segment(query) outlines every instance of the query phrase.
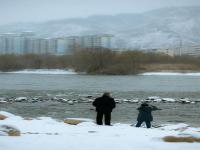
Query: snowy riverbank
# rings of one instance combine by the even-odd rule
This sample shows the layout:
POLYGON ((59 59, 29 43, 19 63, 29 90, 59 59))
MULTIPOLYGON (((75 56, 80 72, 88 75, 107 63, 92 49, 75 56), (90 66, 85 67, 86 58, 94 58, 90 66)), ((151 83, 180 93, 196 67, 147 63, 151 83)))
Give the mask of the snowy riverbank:
POLYGON ((71 75, 69 74, 78 74, 73 70, 69 69, 69 70, 53 69, 27 69, 19 71, 5 72, 0 72, 1 73, 17 74, 48 74, 52 75, 50 74, 54 75, 65 74, 71 75))
POLYGON ((189 72, 185 73, 177 72, 145 72, 147 73, 143 73, 139 75, 150 76, 200 76, 200 72, 189 72))
MULTIPOLYGON (((67 70, 59 69, 26 69, 22 70, 16 71, 5 72, 1 72, 0 70, 0 73, 17 74, 50 74, 54 75, 65 74, 71 75, 76 74, 80 74, 80 73, 78 73, 71 69, 67 70)), ((184 72, 186 73, 178 72, 172 72, 168 71, 170 72, 146 72, 138 75, 149 76, 200 76, 200 72, 184 72)), ((86 73, 82 73, 81 74, 85 74, 86 73)))
POLYGON ((157 128, 148 129, 144 128, 136 128, 127 124, 114 124, 114 126, 98 126, 91 120, 87 120, 77 125, 70 125, 65 123, 61 120, 55 120, 51 118, 46 117, 34 118, 36 119, 28 118, 24 118, 5 112, 0 111, 0 114, 6 116, 5 120, 0 120, 0 150, 37 150, 41 149, 56 150, 64 150, 68 149, 73 150, 103 150, 101 149, 130 150, 136 149, 139 150, 147 150, 151 149, 158 150, 176 150, 181 148, 183 150, 196 150, 200 148, 200 143, 170 143, 164 142, 162 138, 166 136, 190 136, 200 138, 200 128, 192 128, 185 124, 167 125, 157 128), (6 136, 6 132, 4 132, 3 125, 5 125, 17 128, 21 132, 21 136, 6 136))

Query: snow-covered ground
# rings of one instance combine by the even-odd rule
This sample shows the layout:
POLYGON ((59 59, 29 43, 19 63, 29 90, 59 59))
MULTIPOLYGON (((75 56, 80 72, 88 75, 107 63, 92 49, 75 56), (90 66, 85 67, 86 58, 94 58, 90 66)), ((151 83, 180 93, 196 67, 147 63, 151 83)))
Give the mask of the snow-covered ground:
POLYGON ((5 72, 3 73, 18 74, 77 74, 77 73, 70 69, 68 70, 54 69, 24 69, 26 70, 17 71, 9 72, 5 72))
POLYGON ((109 149, 118 150, 170 150, 175 150, 179 149, 184 150, 196 150, 200 149, 200 143, 167 143, 162 140, 163 137, 171 135, 176 136, 189 136, 200 137, 200 128, 195 128, 189 127, 185 124, 170 125, 166 125, 162 127, 149 129, 143 128, 138 128, 131 126, 127 124, 122 124, 118 123, 111 126, 97 126, 93 121, 87 120, 84 122, 77 125, 70 125, 66 124, 62 121, 51 119, 53 118, 43 117, 32 119, 25 119, 19 116, 14 115, 9 113, 0 111, 0 114, 7 116, 8 118, 4 120, 0 120, 0 125, 9 125, 13 126, 17 128, 21 131, 21 136, 12 137, 8 136, 1 136, 2 133, 0 131, 0 150, 111 150, 109 149))
POLYGON ((173 72, 148 72, 146 73, 141 74, 139 75, 152 76, 200 76, 200 72, 196 73, 187 73, 173 72))

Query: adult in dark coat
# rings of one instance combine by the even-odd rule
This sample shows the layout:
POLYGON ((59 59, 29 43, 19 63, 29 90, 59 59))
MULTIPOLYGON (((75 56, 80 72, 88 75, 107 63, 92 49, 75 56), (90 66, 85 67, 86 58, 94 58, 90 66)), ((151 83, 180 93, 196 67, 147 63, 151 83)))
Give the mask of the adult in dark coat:
POLYGON ((110 124, 111 120, 111 113, 114 108, 115 108, 116 104, 114 100, 115 99, 110 96, 110 93, 107 92, 103 94, 103 96, 96 98, 94 102, 93 101, 93 105, 94 107, 95 105, 97 114, 96 121, 98 125, 103 125, 103 115, 104 117, 105 125, 112 125, 110 124))
POLYGON ((137 121, 136 127, 140 127, 143 122, 147 123, 146 124, 146 127, 149 128, 151 128, 151 121, 153 121, 153 117, 151 112, 157 110, 162 110, 160 109, 159 109, 155 106, 148 105, 147 103, 142 103, 144 104, 140 104, 142 105, 138 108, 139 112, 137 119, 138 123, 137 121))

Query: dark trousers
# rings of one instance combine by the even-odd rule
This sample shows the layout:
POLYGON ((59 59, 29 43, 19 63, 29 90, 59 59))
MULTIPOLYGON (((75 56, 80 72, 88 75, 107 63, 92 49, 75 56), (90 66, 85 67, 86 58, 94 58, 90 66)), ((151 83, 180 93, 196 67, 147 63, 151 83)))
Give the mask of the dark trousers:
POLYGON ((146 124, 146 127, 149 128, 151 128, 151 122, 149 121, 138 121, 136 125, 136 127, 140 127, 143 122, 147 123, 146 124))
POLYGON ((104 119, 105 125, 110 125, 111 117, 111 112, 103 112, 97 111, 97 114, 96 121, 98 125, 103 125, 103 117, 104 115, 104 119))

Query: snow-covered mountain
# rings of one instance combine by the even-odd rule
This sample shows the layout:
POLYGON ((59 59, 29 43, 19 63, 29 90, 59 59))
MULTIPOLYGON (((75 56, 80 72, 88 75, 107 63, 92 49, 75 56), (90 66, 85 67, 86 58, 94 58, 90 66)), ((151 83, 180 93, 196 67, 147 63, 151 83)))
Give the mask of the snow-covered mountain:
POLYGON ((191 7, 180 7, 164 8, 146 12, 138 14, 129 14, 107 15, 92 16, 85 18, 80 18, 57 20, 40 23, 21 23, 8 25, 4 26, 0 26, 0 33, 9 32, 19 32, 29 30, 33 31, 40 35, 40 36, 51 37, 78 35, 105 34, 112 34, 115 36, 113 40, 115 47, 132 48, 152 48, 178 46, 182 43, 187 45, 190 44, 200 44, 200 6, 195 6, 191 7))

